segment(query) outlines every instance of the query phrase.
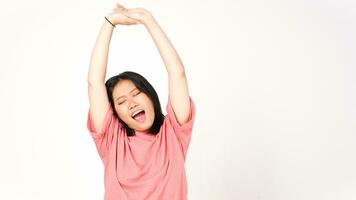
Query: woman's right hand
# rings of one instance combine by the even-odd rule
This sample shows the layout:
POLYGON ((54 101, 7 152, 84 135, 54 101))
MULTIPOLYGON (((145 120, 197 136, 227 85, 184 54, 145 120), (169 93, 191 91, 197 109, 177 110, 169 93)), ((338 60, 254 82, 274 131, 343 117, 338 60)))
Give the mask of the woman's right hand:
POLYGON ((140 24, 140 22, 139 21, 126 16, 122 13, 128 10, 123 6, 117 3, 116 6, 117 7, 113 9, 113 12, 112 12, 107 15, 106 16, 108 20, 115 25, 119 24, 124 25, 133 25, 140 24))

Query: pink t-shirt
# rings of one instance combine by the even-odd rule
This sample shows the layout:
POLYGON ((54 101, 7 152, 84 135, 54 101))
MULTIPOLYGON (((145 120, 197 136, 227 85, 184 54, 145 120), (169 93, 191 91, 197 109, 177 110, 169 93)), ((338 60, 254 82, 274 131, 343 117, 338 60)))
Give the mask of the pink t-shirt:
POLYGON ((179 125, 169 100, 166 107, 167 114, 158 134, 156 135, 149 135, 142 132, 136 131, 136 136, 128 137, 125 129, 119 121, 114 117, 112 108, 110 104, 104 121, 102 132, 96 132, 92 120, 90 110, 88 112, 87 128, 95 143, 97 150, 105 168, 104 175, 104 183, 105 189, 104 200, 187 200, 187 185, 185 169, 184 165, 188 147, 191 139, 191 135, 195 116, 195 104, 189 96, 190 104, 189 119, 187 123, 179 125))

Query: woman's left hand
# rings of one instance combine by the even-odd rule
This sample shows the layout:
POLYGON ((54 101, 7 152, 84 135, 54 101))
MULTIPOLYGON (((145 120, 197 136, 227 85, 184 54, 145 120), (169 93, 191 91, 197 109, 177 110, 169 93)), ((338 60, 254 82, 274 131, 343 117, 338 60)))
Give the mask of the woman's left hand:
POLYGON ((133 19, 145 25, 153 20, 154 20, 154 18, 151 13, 147 10, 143 8, 139 7, 131 9, 127 9, 121 12, 128 17, 133 19))

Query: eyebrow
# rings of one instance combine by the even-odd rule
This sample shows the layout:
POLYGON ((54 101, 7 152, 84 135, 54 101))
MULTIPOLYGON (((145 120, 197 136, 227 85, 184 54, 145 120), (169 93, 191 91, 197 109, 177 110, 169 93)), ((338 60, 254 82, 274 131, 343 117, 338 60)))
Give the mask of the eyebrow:
MULTIPOLYGON (((117 99, 116 97, 116 101, 125 96, 123 95, 121 97, 120 95, 117 99)), ((134 88, 129 92, 132 93, 132 91, 136 90, 138 88, 136 87, 134 88)))

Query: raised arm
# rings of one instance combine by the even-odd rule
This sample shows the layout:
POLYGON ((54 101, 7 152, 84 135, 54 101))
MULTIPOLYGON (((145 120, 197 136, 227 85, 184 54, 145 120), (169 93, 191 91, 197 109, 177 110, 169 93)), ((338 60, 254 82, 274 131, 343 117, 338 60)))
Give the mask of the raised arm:
POLYGON ((107 95, 105 84, 105 80, 107 64, 109 46, 112 34, 114 28, 109 22, 104 19, 99 33, 96 40, 93 51, 92 51, 87 80, 88 82, 88 91, 90 107, 90 111, 96 132, 101 132, 104 119, 106 113, 109 105, 109 101, 107 95))
POLYGON ((105 115, 108 110, 109 104, 108 96, 106 91, 105 82, 106 72, 107 66, 108 54, 110 42, 114 28, 114 24, 117 29, 117 25, 129 25, 138 24, 136 20, 131 19, 124 15, 120 13, 124 8, 118 5, 112 10, 114 11, 105 16, 108 20, 103 17, 103 21, 98 35, 96 39, 95 45, 91 55, 88 75, 87 79, 88 85, 88 91, 90 106, 90 111, 94 125, 96 131, 101 132, 104 119, 105 115))
POLYGON ((178 54, 170 41, 162 29, 154 18, 150 12, 145 9, 141 8, 137 8, 133 9, 129 9, 126 13, 129 17, 139 21, 146 27, 153 39, 155 44, 159 51, 161 57, 165 65, 166 69, 168 73, 169 85, 169 97, 175 114, 179 124, 183 125, 188 121, 190 105, 188 88, 187 79, 185 74, 185 70, 182 62, 178 54))
POLYGON ((169 97, 175 114, 179 124, 183 125, 188 119, 190 102, 189 101, 189 94, 187 80, 184 67, 182 62, 178 54, 170 41, 159 25, 153 17, 152 19, 147 22, 146 27, 153 39, 157 48, 158 48, 161 57, 164 62, 166 69, 168 73, 169 89, 169 97))

